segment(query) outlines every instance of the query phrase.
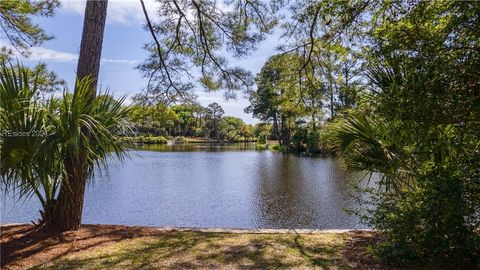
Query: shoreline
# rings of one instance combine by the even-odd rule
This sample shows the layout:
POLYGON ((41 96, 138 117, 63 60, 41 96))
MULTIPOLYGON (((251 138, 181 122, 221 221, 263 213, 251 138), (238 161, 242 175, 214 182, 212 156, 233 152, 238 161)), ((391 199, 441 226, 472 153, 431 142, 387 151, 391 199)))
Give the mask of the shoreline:
MULTIPOLYGON (((349 229, 280 229, 258 228, 254 228, 250 229, 246 228, 229 228, 207 227, 187 227, 165 226, 143 226, 133 225, 111 224, 82 224, 82 226, 119 226, 133 228, 140 228, 156 230, 160 232, 164 231, 189 232, 221 233, 244 234, 313 234, 336 233, 365 232, 374 232, 374 230, 366 228, 358 229, 353 228, 349 229)), ((30 223, 0 223, 0 228, 8 227, 21 226, 34 226, 30 223)))

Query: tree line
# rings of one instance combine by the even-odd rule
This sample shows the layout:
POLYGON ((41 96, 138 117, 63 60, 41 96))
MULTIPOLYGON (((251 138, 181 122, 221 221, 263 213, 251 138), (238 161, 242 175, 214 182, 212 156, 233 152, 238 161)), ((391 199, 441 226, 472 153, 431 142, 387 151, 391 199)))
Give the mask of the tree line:
POLYGON ((193 137, 197 139, 205 139, 229 142, 252 141, 257 140, 257 137, 270 135, 267 131, 270 126, 263 124, 251 125, 244 122, 241 118, 230 116, 226 116, 224 110, 218 103, 214 102, 204 107, 197 102, 191 100, 187 102, 172 104, 167 104, 160 102, 153 104, 146 104, 140 101, 138 94, 134 102, 129 109, 129 120, 132 130, 132 136, 153 136, 176 137, 193 137))

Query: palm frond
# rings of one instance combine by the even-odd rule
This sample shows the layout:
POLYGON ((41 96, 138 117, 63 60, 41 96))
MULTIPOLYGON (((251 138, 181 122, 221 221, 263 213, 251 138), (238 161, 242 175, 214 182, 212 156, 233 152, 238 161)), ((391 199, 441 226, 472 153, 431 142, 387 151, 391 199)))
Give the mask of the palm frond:
POLYGON ((0 78, 0 130, 2 134, 0 138, 0 177, 6 189, 14 189, 22 197, 37 196, 42 204, 47 202, 52 191, 44 189, 55 187, 56 183, 51 183, 52 179, 45 176, 50 174, 48 164, 51 160, 44 147, 48 130, 46 119, 47 111, 35 98, 38 91, 35 83, 29 83, 28 70, 19 64, 15 67, 4 64, 0 68, 2 72, 0 78))
POLYGON ((364 115, 358 114, 351 114, 344 117, 337 127, 334 133, 334 143, 335 149, 347 169, 354 172, 380 173, 382 177, 379 183, 380 186, 388 190, 395 190, 399 191, 406 188, 410 188, 414 180, 411 166, 405 162, 403 157, 405 153, 401 147, 396 144, 395 137, 391 135, 395 128, 395 124, 372 119, 364 115))
POLYGON ((55 199, 61 185, 69 185, 65 162, 69 160, 76 160, 81 154, 86 156, 88 164, 87 173, 92 176, 95 166, 107 167, 108 156, 114 155, 121 159, 125 157, 125 145, 119 137, 122 133, 128 131, 129 127, 126 120, 128 111, 122 104, 126 98, 114 99, 108 90, 96 96, 90 87, 91 79, 85 78, 77 82, 76 91, 72 94, 65 91, 61 99, 52 97, 42 101, 37 100, 37 85, 25 68, 18 64, 14 66, 2 65, 0 77, 0 133, 0 157, 0 178, 5 189, 14 189, 21 198, 32 196, 38 197, 44 209, 43 215, 55 207, 55 199))

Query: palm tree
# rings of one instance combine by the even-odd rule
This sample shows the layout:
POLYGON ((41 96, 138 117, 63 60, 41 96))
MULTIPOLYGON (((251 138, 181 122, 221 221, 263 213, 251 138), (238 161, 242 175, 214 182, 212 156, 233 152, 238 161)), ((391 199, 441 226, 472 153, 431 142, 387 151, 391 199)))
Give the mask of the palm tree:
MULTIPOLYGON (((35 195, 41 201, 43 209, 41 221, 46 225, 58 229, 70 224, 62 211, 68 210, 64 206, 59 204, 67 193, 61 191, 74 189, 78 182, 72 182, 71 176, 84 173, 85 180, 92 176, 95 166, 106 166, 107 156, 114 155, 123 158, 125 147, 118 136, 129 129, 126 121, 128 110, 122 104, 125 98, 115 100, 110 96, 108 91, 93 97, 91 88, 92 80, 87 77, 77 81, 76 90, 72 95, 65 91, 62 99, 39 100, 35 98, 38 91, 35 83, 29 83, 30 79, 25 69, 2 66, 0 77, 0 130, 12 131, 12 136, 1 136, 0 141, 1 158, 0 167, 0 177, 7 188, 18 189, 21 196, 35 195), (79 156, 85 157, 85 165, 79 169, 69 162, 78 161, 79 156), (29 132, 35 136, 21 136, 20 132, 29 132)), ((81 211, 77 222, 81 222, 81 211)), ((81 200, 83 206, 83 192, 81 200)))

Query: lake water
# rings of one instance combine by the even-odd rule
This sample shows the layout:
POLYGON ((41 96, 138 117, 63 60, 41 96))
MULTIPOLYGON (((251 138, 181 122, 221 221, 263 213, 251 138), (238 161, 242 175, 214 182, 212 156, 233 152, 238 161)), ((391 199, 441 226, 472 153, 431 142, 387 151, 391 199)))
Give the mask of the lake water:
MULTIPOLYGON (((122 163, 111 160, 107 173, 97 174, 89 184, 86 192, 83 219, 83 223, 118 224, 130 225, 196 227, 240 228, 295 228, 316 229, 339 228, 363 228, 357 217, 346 214, 343 209, 356 207, 349 193, 351 189, 349 185, 355 179, 342 170, 338 162, 332 158, 313 158, 285 155, 273 151, 263 150, 256 150, 253 144, 217 145, 190 144, 177 146, 147 146, 129 151, 131 157, 122 163)), ((1 208, 1 223, 27 222, 37 219, 39 204, 34 198, 27 201, 17 201, 11 195, 2 193, 1 208)))

